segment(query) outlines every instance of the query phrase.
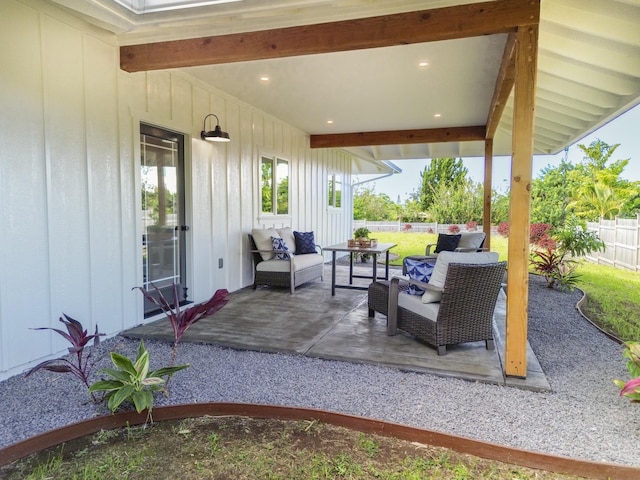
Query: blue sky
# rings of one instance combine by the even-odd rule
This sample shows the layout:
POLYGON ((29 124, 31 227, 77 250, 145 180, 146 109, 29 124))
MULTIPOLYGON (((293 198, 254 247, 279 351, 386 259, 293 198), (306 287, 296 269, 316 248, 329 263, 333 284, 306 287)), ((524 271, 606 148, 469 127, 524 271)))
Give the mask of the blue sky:
MULTIPOLYGON (((632 109, 577 142, 568 148, 568 160, 574 164, 582 162, 583 154, 576 144, 588 145, 597 139, 601 140, 611 145, 620 144, 612 158, 614 160, 631 158, 629 164, 622 175, 629 180, 640 180, 640 105, 632 109)), ((407 199, 410 193, 418 188, 420 175, 425 166, 429 164, 430 160, 400 160, 393 162, 404 171, 400 174, 377 180, 373 183, 376 193, 385 193, 395 202, 400 195, 401 202, 407 199)), ((508 187, 510 164, 510 157, 495 157, 494 161, 493 176, 493 186, 498 189, 508 187)), ((561 152, 556 155, 533 156, 533 178, 537 177, 541 169, 549 165, 555 166, 559 164, 566 152, 561 152)), ((462 159, 473 179, 479 182, 483 181, 483 162, 481 158, 462 159)), ((368 176, 363 176, 356 181, 366 180, 368 176)))

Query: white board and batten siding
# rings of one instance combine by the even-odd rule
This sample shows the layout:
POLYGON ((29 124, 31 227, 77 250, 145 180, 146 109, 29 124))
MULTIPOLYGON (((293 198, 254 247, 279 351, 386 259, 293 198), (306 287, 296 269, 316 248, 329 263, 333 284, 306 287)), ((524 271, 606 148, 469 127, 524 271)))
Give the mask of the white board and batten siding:
POLYGON ((40 0, 3 0, 0 4, 0 43, 13 47, 0 49, 0 219, 0 379, 17 374, 39 361, 65 353, 67 343, 53 332, 29 330, 36 327, 59 327, 58 318, 63 312, 81 321, 91 331, 96 327, 110 335, 143 322, 141 294, 131 288, 142 284, 139 166, 140 162, 139 123, 145 122, 186 135, 187 253, 189 295, 193 301, 205 301, 218 287, 234 291, 253 283, 247 235, 251 228, 273 224, 316 233, 317 242, 324 246, 349 239, 351 228, 351 156, 340 150, 310 150, 307 134, 177 70, 130 74, 120 70, 116 38, 40 0), (273 154, 290 161, 290 215, 279 218, 260 215, 259 167, 261 153, 273 154), (233 141, 226 144, 207 144, 198 137, 206 114, 215 113, 233 141), (327 175, 340 174, 343 180, 342 209, 328 209, 327 175))

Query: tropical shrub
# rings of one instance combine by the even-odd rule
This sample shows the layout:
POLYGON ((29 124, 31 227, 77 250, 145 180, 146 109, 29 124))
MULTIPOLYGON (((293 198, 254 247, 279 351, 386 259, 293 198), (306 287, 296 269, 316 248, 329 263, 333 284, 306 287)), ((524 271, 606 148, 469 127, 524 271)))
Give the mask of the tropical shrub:
POLYGON ((549 224, 545 223, 536 223, 530 225, 530 243, 534 245, 538 245, 546 240, 553 227, 549 224))
POLYGON ((574 272, 578 262, 573 257, 581 256, 604 248, 604 244, 594 232, 588 232, 584 225, 569 222, 563 229, 552 230, 548 224, 538 224, 532 225, 530 237, 531 241, 536 247, 531 253, 530 262, 535 272, 545 277, 549 288, 556 286, 563 290, 573 290, 578 280, 578 275, 574 272))
POLYGON ((545 278, 548 289, 557 286, 562 290, 573 290, 578 280, 579 276, 575 273, 576 263, 574 260, 566 258, 557 248, 548 248, 537 249, 532 251, 530 259, 530 263, 534 271, 545 278))
MULTIPOLYGON (((45 360, 28 371, 26 377, 41 369, 59 373, 70 373, 80 380, 89 389, 89 380, 96 363, 97 359, 91 359, 92 352, 85 353, 85 346, 92 340, 95 347, 99 342, 99 337, 106 335, 102 333, 98 333, 98 326, 96 325, 95 334, 89 335, 80 322, 63 313, 63 317, 58 318, 65 325, 67 332, 55 328, 43 327, 33 329, 35 330, 51 330, 57 333, 71 343, 71 347, 68 347, 69 354, 75 355, 75 363, 63 357, 55 359, 45 360)), ((93 401, 97 401, 97 398, 92 394, 93 401)))
POLYGON ((175 364, 178 344, 185 332, 194 324, 203 318, 212 315, 222 308, 228 301, 228 291, 225 289, 218 289, 208 301, 180 310, 178 296, 177 285, 173 283, 173 303, 169 303, 159 288, 152 284, 152 286, 155 291, 155 295, 143 287, 137 287, 146 299, 159 307, 168 319, 172 327, 174 334, 174 341, 171 359, 171 365, 175 364))
POLYGON ((626 382, 617 379, 613 381, 621 390, 620 395, 628 398, 633 402, 640 402, 640 342, 626 342, 623 357, 627 359, 627 366, 631 379, 626 382))
POLYGON ((554 236, 563 251, 565 251, 576 257, 584 256, 590 253, 605 250, 605 246, 604 241, 600 240, 596 232, 589 232, 584 224, 569 222, 564 228, 554 231, 554 236))
POLYGON ((503 222, 498 225, 498 226, 497 230, 500 235, 504 237, 508 237, 509 235, 509 222, 503 222))
POLYGON ((100 370, 111 378, 97 381, 88 388, 90 392, 106 391, 105 398, 108 402, 108 407, 113 414, 125 402, 131 402, 138 413, 148 409, 148 418, 151 419, 151 414, 154 403, 153 393, 164 389, 165 380, 161 377, 171 377, 174 373, 189 367, 189 365, 181 365, 161 368, 150 372, 150 362, 149 353, 142 340, 137 351, 137 356, 134 363, 127 357, 116 352, 111 352, 110 356, 115 369, 109 368, 100 370))

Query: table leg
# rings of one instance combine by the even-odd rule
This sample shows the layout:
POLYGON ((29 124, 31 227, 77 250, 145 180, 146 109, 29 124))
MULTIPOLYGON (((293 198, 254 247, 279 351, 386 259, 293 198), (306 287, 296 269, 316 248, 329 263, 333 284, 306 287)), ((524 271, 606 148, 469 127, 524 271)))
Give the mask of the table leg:
POLYGON ((374 253, 373 256, 373 268, 372 281, 375 282, 377 277, 377 253, 374 253))
POLYGON ((353 282, 352 277, 353 279, 353 252, 350 252, 349 254, 350 258, 349 277, 349 284, 351 285, 353 282))
POLYGON ((332 251, 332 263, 331 284, 331 296, 335 296, 336 275, 336 251, 332 251))
POLYGON ((390 255, 389 250, 386 251, 385 264, 385 280, 388 280, 389 278, 389 263, 390 255))

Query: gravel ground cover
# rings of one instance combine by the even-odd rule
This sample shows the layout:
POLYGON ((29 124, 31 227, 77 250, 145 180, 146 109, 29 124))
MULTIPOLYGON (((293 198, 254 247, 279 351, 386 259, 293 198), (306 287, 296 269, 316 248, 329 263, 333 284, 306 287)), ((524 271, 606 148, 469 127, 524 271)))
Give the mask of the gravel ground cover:
MULTIPOLYGON (((640 466, 640 406, 620 397, 612 378, 629 378, 621 355, 622 347, 602 333, 581 316, 575 305, 581 298, 581 292, 564 293, 546 288, 543 279, 531 276, 529 297, 529 340, 552 387, 552 393, 541 393, 379 367, 285 355, 241 351, 200 344, 180 344, 177 363, 190 363, 191 367, 179 373, 170 381, 170 398, 159 397, 156 405, 202 402, 240 402, 316 408, 385 420, 454 434, 524 449, 590 460, 640 466)), ((20 374, 0 383, 0 448, 38 433, 108 412, 90 402, 86 390, 73 376, 40 371, 27 378, 20 374)), ((113 349, 134 358, 138 343, 119 336, 102 342, 94 351, 102 357, 101 366, 109 365, 108 352, 113 349)), ((168 365, 170 357, 170 344, 147 341, 153 368, 168 365)))

